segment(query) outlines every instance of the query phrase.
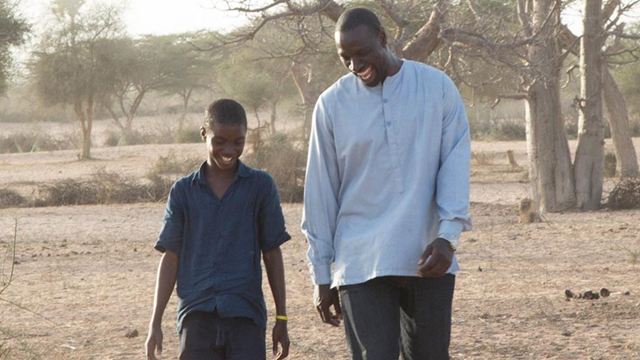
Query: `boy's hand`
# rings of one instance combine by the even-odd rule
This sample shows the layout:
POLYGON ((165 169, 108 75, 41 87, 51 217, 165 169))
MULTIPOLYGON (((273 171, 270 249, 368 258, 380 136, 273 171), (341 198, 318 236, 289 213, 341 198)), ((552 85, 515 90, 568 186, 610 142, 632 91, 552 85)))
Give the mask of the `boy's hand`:
POLYGON ((314 291, 314 304, 323 322, 330 324, 334 326, 339 326, 342 316, 340 303, 337 289, 331 289, 329 285, 316 285, 314 291), (332 314, 330 309, 332 305, 336 314, 332 314))
POLYGON ((444 276, 451 264, 454 250, 448 241, 442 238, 437 238, 432 243, 427 246, 418 263, 418 275, 422 277, 434 278, 444 276))
POLYGON ((275 358, 278 360, 286 358, 288 356, 290 343, 288 335, 287 321, 277 319, 272 331, 273 351, 273 355, 278 357, 275 358), (279 343, 281 348, 280 350, 278 345, 279 343))
POLYGON ((146 356, 147 360, 157 360, 155 353, 157 348, 158 355, 162 353, 163 334, 160 326, 155 326, 151 325, 149 328, 149 333, 145 343, 146 347, 146 356))

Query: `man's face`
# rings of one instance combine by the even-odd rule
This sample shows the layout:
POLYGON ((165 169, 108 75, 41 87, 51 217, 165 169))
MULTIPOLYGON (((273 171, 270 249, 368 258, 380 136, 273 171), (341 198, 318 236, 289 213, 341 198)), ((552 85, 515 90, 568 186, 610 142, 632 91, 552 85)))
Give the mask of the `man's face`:
POLYGON ((363 81, 366 86, 376 86, 386 78, 388 73, 388 65, 386 49, 386 39, 383 31, 377 34, 371 29, 363 24, 351 30, 336 32, 335 38, 338 54, 343 64, 361 80, 363 81))
POLYGON ((244 149, 247 128, 241 125, 229 124, 222 124, 214 121, 212 128, 208 130, 201 128, 201 135, 205 141, 207 146, 209 164, 216 167, 220 170, 227 171, 234 171, 237 165, 238 160, 244 149))

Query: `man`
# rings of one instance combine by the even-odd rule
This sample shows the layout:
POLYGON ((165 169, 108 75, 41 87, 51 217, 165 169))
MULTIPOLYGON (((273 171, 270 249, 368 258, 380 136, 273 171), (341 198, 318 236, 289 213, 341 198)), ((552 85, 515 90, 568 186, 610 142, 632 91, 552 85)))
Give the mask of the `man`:
POLYGON ((342 77, 321 95, 315 107, 309 148, 302 228, 309 242, 308 256, 315 288, 314 296, 317 309, 324 322, 338 326, 343 310, 347 341, 354 359, 397 359, 400 353, 407 359, 447 359, 451 324, 451 309, 457 262, 454 256, 461 232, 471 228, 468 212, 470 145, 468 125, 461 98, 453 82, 442 72, 423 64, 398 58, 387 47, 387 36, 376 15, 367 9, 356 8, 344 12, 337 22, 335 36, 338 54, 350 73, 342 77))

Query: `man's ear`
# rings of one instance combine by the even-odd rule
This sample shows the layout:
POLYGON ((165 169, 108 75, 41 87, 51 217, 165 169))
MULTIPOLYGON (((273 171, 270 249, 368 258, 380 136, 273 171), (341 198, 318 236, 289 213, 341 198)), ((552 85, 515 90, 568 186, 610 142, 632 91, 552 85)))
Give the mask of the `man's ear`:
POLYGON ((200 129, 200 135, 203 141, 207 140, 206 139, 206 132, 207 132, 204 126, 201 126, 200 129))

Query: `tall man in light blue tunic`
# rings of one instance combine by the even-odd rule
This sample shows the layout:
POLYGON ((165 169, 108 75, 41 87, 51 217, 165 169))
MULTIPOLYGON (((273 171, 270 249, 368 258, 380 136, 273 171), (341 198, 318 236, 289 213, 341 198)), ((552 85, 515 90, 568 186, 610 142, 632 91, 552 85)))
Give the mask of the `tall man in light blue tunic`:
POLYGON ((365 8, 347 10, 337 22, 335 36, 338 54, 350 73, 342 77, 320 96, 314 111, 306 178, 302 228, 309 242, 308 256, 315 288, 315 305, 324 322, 338 326, 343 314, 347 341, 354 359, 397 359, 401 352, 405 360, 448 359, 453 291, 458 264, 454 255, 461 233, 471 228, 469 208, 470 137, 463 102, 453 82, 442 72, 424 64, 399 58, 388 49, 386 34, 375 14, 365 8))

